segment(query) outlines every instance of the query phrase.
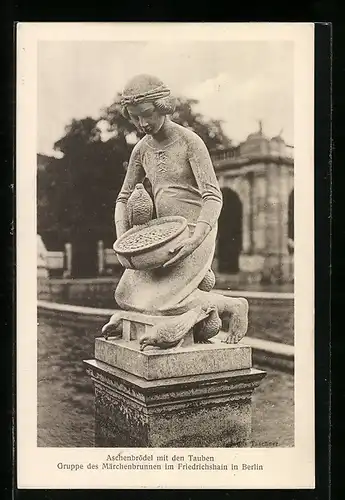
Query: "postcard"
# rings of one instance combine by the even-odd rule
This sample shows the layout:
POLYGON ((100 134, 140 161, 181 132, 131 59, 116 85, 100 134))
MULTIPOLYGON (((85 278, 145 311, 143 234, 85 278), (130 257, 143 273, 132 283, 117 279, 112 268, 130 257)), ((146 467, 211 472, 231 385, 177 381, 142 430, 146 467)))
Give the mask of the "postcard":
POLYGON ((308 23, 17 23, 17 487, 32 489, 310 489, 315 488, 314 371, 314 24, 308 23))

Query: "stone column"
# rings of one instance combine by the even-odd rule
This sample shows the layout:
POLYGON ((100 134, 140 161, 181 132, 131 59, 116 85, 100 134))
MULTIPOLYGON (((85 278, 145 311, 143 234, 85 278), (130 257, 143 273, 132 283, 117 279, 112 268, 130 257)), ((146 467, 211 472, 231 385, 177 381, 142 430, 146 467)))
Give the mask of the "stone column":
POLYGON ((66 266, 66 268, 63 274, 64 274, 64 277, 70 277, 72 274, 72 244, 70 243, 66 243, 65 246, 66 266))
POLYGON ((104 244, 102 240, 99 240, 97 245, 97 249, 98 267, 98 274, 101 275, 104 273, 105 262, 104 255, 104 244))
POLYGON ((250 212, 251 208, 250 203, 250 186, 249 181, 246 177, 242 176, 240 179, 239 186, 240 198, 242 203, 243 211, 243 244, 242 253, 246 254, 250 253, 251 249, 250 228, 250 212))
POLYGON ((266 211, 267 181, 265 177, 261 174, 254 172, 253 179, 252 213, 253 222, 252 226, 253 230, 253 244, 252 253, 255 254, 261 255, 265 252, 266 246, 266 211))
POLYGON ((265 250, 266 240, 265 230, 266 220, 265 213, 266 191, 266 179, 262 174, 255 172, 250 172, 250 178, 249 207, 249 220, 248 224, 250 228, 248 231, 250 234, 250 240, 249 251, 242 254, 240 261, 240 266, 242 277, 246 282, 259 282, 261 279, 264 261, 263 255, 265 250))
POLYGON ((280 178, 281 200, 281 242, 280 240, 282 257, 281 264, 281 280, 284 282, 288 282, 293 280, 293 272, 292 261, 293 257, 289 254, 288 247, 288 227, 289 209, 288 202, 289 204, 290 184, 290 176, 289 167, 285 165, 281 165, 280 170, 280 178))
POLYGON ((47 250, 40 235, 37 235, 37 298, 43 300, 50 300, 50 290, 49 273, 47 259, 47 250))
POLYGON ((271 283, 279 283, 284 282, 283 261, 283 244, 284 238, 283 234, 285 230, 283 229, 284 218, 283 214, 285 209, 283 199, 281 176, 281 170, 280 165, 273 163, 267 164, 267 186, 266 209, 266 253, 263 274, 264 281, 271 283))
POLYGON ((194 344, 190 342, 178 349, 162 350, 156 349, 140 351, 137 336, 151 328, 158 318, 122 311, 124 337, 118 340, 97 338, 95 348, 95 359, 85 361, 88 372, 94 382, 95 392, 95 447, 251 447, 251 397, 253 392, 266 373, 252 368, 251 350, 250 346, 225 344, 215 341, 210 344, 194 344))
POLYGON ((281 238, 282 266, 282 282, 289 282, 294 281, 294 274, 293 255, 289 253, 289 237, 288 233, 289 225, 289 196, 293 188, 294 181, 293 178, 293 171, 291 166, 284 164, 280 166, 281 192, 281 225, 282 229, 281 238))

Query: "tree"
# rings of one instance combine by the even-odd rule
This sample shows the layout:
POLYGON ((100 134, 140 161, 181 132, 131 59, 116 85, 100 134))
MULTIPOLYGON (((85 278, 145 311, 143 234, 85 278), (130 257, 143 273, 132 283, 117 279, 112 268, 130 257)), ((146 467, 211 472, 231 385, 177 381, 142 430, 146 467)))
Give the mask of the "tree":
POLYGON ((177 100, 176 110, 172 117, 173 121, 192 130, 201 137, 210 151, 217 149, 223 149, 231 146, 231 140, 228 138, 223 130, 221 120, 207 119, 199 113, 195 112, 193 108, 200 102, 194 99, 188 99, 179 97, 177 100))
MULTIPOLYGON (((132 133, 137 133, 136 127, 123 116, 121 111, 121 107, 119 103, 122 94, 117 94, 113 103, 108 107, 104 108, 101 112, 101 119, 108 123, 108 131, 114 134, 118 141, 122 141, 122 143, 127 145, 126 136, 132 133)), ((139 139, 139 135, 137 135, 137 139, 139 139)))
POLYGON ((38 193, 38 230, 50 248, 60 249, 67 240, 73 244, 73 267, 75 275, 83 276, 94 275, 96 271, 96 246, 99 239, 104 240, 107 246, 111 246, 115 238, 113 219, 114 203, 124 178, 125 172, 123 165, 128 158, 131 147, 114 137, 103 143, 101 133, 97 126, 98 120, 88 117, 81 120, 74 120, 66 128, 66 134, 54 144, 54 148, 64 154, 63 158, 54 160, 38 173, 37 183, 38 193))
MULTIPOLYGON (((175 122, 192 130, 198 134, 204 141, 208 149, 211 151, 215 149, 223 149, 231 146, 231 140, 228 138, 223 130, 221 120, 207 119, 201 114, 195 111, 194 107, 199 104, 199 100, 187 98, 179 97, 176 100, 176 109, 171 118, 175 122)), ((113 133, 119 138, 125 141, 125 137, 130 133, 135 133, 138 141, 140 137, 135 128, 127 119, 122 116, 120 107, 117 103, 121 95, 117 95, 117 101, 107 108, 103 109, 102 117, 108 124, 108 130, 113 133)))

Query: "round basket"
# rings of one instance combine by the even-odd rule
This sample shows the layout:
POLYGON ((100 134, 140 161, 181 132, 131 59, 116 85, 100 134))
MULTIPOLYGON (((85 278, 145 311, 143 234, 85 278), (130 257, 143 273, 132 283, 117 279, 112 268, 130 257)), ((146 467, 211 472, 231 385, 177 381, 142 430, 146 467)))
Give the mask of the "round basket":
POLYGON ((152 220, 146 224, 134 227, 129 230, 120 237, 113 245, 114 250, 121 264, 125 267, 131 269, 152 269, 160 267, 173 256, 168 252, 181 241, 189 237, 189 232, 187 220, 183 217, 179 216, 168 216, 152 220))

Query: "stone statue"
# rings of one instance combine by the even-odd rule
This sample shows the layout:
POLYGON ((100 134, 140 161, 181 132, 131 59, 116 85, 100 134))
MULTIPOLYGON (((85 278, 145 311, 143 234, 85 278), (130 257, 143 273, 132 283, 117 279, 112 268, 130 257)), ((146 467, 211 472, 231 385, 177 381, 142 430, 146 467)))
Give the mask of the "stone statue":
MULTIPOLYGON (((151 344, 162 349, 179 346, 185 335, 194 327, 194 342, 204 343, 219 333, 222 321, 228 319, 228 330, 223 336, 223 342, 236 343, 246 334, 248 323, 248 304, 246 299, 228 297, 211 291, 215 284, 215 278, 211 266, 214 255, 218 220, 222 206, 222 195, 207 148, 201 138, 192 131, 173 122, 169 117, 174 111, 174 100, 168 87, 156 77, 148 75, 138 75, 128 82, 122 94, 121 105, 124 116, 133 122, 139 131, 146 134, 135 146, 132 152, 122 188, 116 202, 115 221, 118 239, 134 226, 146 223, 152 216, 151 198, 142 184, 148 179, 152 187, 153 204, 157 219, 169 216, 181 216, 188 221, 188 236, 175 247, 170 249, 171 257, 158 269, 125 269, 115 293, 115 299, 121 310, 163 317, 160 323, 142 337, 139 342, 142 349, 151 344)), ((113 331, 120 332, 118 311, 103 328, 103 333, 106 337, 113 331)))

